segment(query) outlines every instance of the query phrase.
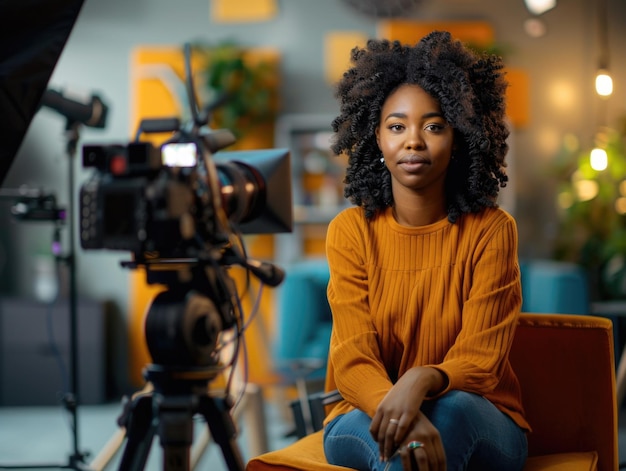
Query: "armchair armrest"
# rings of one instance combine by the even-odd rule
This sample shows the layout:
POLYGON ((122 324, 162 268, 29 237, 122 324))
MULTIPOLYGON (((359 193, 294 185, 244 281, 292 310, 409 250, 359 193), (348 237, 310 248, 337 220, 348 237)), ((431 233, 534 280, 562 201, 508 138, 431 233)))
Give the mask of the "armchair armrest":
MULTIPOLYGON (((311 414, 311 427, 314 432, 321 430, 323 427, 323 422, 326 415, 325 410, 325 406, 332 404, 341 400, 343 398, 337 389, 329 392, 319 392, 308 395, 308 403, 311 414)), ((290 404, 294 418, 296 429, 296 434, 298 438, 302 438, 307 435, 307 429, 305 419, 302 408, 302 404, 300 400, 294 400, 290 404)))

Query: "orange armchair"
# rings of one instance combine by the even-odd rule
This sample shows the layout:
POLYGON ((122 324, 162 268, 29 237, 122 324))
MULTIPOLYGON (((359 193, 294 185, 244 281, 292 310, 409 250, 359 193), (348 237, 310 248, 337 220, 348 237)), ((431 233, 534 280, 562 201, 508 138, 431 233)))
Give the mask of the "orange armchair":
MULTIPOLYGON (((529 435, 529 457, 525 470, 576 471, 614 471, 618 469, 617 419, 612 323, 609 319, 582 315, 550 314, 533 314, 523 313, 520 318, 510 357, 521 383, 524 407, 533 430, 529 435)), ((329 465, 324 458, 321 429, 301 439, 283 449, 267 453, 251 459, 247 465, 247 471, 338 471, 346 468, 329 465)))

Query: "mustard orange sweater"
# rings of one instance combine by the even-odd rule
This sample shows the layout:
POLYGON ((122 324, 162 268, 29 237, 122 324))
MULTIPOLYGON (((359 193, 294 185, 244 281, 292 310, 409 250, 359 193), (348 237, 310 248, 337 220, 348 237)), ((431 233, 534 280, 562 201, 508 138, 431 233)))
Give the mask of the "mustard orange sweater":
POLYGON ((489 208, 477 214, 464 214, 453 224, 445 219, 427 226, 405 227, 396 223, 390 208, 368 223, 361 208, 353 207, 340 212, 329 225, 326 241, 327 258, 330 268, 328 299, 333 313, 333 322, 326 389, 339 389, 344 399, 329 411, 327 421, 356 407, 373 416, 379 403, 395 382, 409 368, 420 365, 436 367, 446 374, 450 382, 442 394, 453 388, 483 395, 524 429, 530 429, 523 412, 519 383, 507 359, 521 307, 521 289, 517 250, 517 229, 514 219, 502 209, 489 208))

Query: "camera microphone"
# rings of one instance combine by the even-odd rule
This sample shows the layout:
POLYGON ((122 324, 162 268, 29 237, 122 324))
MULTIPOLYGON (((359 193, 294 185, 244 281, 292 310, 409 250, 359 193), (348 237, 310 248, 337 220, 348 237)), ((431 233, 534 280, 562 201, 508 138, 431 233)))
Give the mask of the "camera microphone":
POLYGON ((59 92, 48 88, 44 93, 41 101, 41 105, 53 109, 65 117, 70 121, 83 124, 90 127, 99 128, 104 128, 108 112, 108 108, 97 95, 92 95, 88 102, 82 102, 71 99, 59 92))
POLYGON ((269 286, 274 287, 278 286, 283 280, 285 276, 284 270, 270 263, 251 259, 247 259, 246 266, 260 281, 269 286))

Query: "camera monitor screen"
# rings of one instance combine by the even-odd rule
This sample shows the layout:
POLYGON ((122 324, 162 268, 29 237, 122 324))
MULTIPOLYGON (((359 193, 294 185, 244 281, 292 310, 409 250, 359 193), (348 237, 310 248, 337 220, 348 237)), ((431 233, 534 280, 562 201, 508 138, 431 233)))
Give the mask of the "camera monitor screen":
POLYGON ((195 143, 187 142, 181 143, 169 143, 161 147, 162 159, 162 164, 169 167, 195 167, 199 158, 197 157, 198 151, 195 143))
POLYGON ((79 14, 84 0, 1 0, 0 5, 0 187, 3 182, 22 143, 25 134, 39 105, 53 71, 79 14))

